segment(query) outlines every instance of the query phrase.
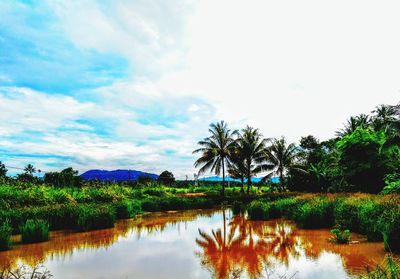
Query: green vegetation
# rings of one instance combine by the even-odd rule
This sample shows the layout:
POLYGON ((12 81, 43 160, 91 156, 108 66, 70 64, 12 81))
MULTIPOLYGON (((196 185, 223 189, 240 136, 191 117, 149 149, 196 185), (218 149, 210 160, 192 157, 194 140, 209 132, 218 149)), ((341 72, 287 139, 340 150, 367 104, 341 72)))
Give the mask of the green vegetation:
POLYGON ((400 196, 396 195, 386 196, 382 195, 360 194, 354 194, 350 196, 344 196, 340 194, 306 194, 294 197, 272 200, 268 200, 262 199, 251 202, 248 206, 248 212, 250 219, 257 220, 265 220, 279 217, 283 217, 295 220, 297 224, 304 228, 327 228, 336 225, 341 229, 338 234, 338 238, 346 236, 345 230, 353 231, 367 235, 369 241, 384 240, 386 251, 400 252, 400 196))
POLYGON ((23 244, 24 243, 30 243, 46 241, 49 239, 49 225, 47 221, 38 219, 34 220, 30 219, 28 219, 25 223, 20 226, 20 230, 23 244))
POLYGON ((394 259, 392 256, 388 256, 383 263, 383 264, 377 266, 374 271, 367 270, 366 274, 365 274, 359 277, 362 279, 396 279, 400 278, 400 263, 399 261, 394 259))
POLYGON ((79 231, 88 231, 93 230, 113 227, 115 222, 116 217, 115 210, 113 207, 107 205, 105 206, 80 206, 78 211, 77 222, 76 224, 79 231))
POLYGON ((0 251, 9 249, 11 245, 11 239, 12 229, 8 221, 6 221, 8 220, 4 221, 0 227, 0 251))
POLYGON ((334 236, 334 240, 336 243, 343 244, 349 243, 350 239, 350 230, 346 229, 347 230, 342 230, 338 228, 334 228, 336 229, 332 229, 331 231, 334 236))

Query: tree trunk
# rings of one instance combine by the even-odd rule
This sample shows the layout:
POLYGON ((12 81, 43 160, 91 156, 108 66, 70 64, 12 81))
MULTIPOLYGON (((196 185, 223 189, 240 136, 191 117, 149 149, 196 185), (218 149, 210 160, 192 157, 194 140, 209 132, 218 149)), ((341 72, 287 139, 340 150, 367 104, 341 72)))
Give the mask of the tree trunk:
POLYGON ((249 195, 251 183, 251 176, 247 176, 247 195, 249 195))
POLYGON ((244 176, 242 176, 241 179, 241 189, 240 191, 243 195, 244 193, 244 176))
POLYGON ((222 187, 221 194, 223 198, 225 194, 225 161, 223 157, 222 159, 222 172, 223 176, 222 187))

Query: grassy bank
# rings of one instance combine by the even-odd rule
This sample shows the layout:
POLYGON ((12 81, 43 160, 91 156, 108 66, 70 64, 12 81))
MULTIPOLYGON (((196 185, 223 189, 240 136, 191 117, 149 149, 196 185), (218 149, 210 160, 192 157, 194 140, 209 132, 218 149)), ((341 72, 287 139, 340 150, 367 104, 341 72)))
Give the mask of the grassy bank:
POLYGON ((259 200, 251 202, 248 206, 249 218, 256 220, 264 220, 283 217, 294 220, 300 227, 307 228, 326 228, 335 226, 343 230, 348 230, 366 235, 369 241, 379 241, 383 240, 387 251, 400 252, 400 195, 380 195, 358 194, 345 195, 343 194, 328 194, 324 195, 312 194, 306 194, 294 197, 279 199, 273 201, 259 200))

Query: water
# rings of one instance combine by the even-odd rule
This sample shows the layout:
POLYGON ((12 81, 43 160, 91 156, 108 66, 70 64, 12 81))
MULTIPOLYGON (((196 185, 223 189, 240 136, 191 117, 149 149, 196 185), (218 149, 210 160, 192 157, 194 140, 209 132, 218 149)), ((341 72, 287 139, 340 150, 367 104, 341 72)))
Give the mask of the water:
POLYGON ((350 245, 337 245, 327 241, 331 235, 329 230, 304 230, 296 228, 295 224, 287 220, 257 221, 248 221, 243 217, 232 215, 230 211, 214 210, 196 210, 192 211, 156 213, 147 214, 136 219, 119 221, 114 228, 84 233, 77 233, 65 231, 52 232, 50 241, 38 244, 16 245, 12 250, 0 253, 0 267, 21 265, 40 266, 50 271, 54 278, 186 278, 316 278, 320 279, 351 278, 365 270, 366 265, 372 267, 381 262, 385 255, 382 243, 365 243, 361 236, 353 235, 352 240, 358 242, 350 245))

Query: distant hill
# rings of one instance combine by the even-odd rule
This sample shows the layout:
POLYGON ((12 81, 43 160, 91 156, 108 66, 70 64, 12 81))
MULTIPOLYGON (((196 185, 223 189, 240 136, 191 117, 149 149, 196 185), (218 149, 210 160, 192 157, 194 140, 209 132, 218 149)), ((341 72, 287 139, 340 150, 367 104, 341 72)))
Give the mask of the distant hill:
POLYGON ((85 180, 90 180, 97 179, 101 181, 120 181, 137 180, 139 176, 146 176, 151 178, 152 179, 156 180, 158 177, 158 175, 150 173, 143 172, 135 170, 114 170, 110 171, 104 170, 90 170, 80 175, 85 180))

